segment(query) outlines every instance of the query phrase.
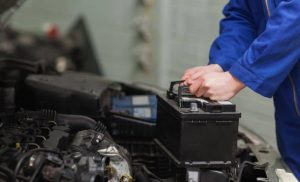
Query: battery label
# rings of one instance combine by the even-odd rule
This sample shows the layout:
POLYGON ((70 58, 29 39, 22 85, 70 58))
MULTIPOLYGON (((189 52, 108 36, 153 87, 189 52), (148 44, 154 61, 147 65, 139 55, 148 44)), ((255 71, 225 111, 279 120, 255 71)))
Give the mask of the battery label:
POLYGON ((133 96, 132 99, 132 104, 135 106, 145 105, 149 105, 150 104, 149 97, 150 96, 133 96))
POLYGON ((137 107, 139 108, 134 108, 133 111, 133 116, 139 118, 151 118, 152 115, 151 108, 147 107, 137 107))

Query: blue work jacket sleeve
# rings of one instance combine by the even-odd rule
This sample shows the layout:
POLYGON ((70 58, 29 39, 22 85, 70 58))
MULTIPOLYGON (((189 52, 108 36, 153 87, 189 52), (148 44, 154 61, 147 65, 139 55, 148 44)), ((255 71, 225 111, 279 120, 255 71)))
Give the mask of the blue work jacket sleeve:
POLYGON ((250 88, 260 94, 267 97, 271 97, 279 86, 287 77, 294 66, 298 61, 300 57, 300 0, 283 0, 272 13, 268 19, 265 31, 256 38, 241 58, 233 64, 229 71, 232 74, 250 88))
POLYGON ((247 0, 231 0, 224 8, 223 13, 225 17, 220 23, 220 35, 214 42, 211 47, 210 52, 209 60, 210 60, 209 64, 218 64, 222 67, 225 72, 231 67, 233 63, 237 61, 245 52, 256 37, 257 36, 256 29, 248 4, 247 0))

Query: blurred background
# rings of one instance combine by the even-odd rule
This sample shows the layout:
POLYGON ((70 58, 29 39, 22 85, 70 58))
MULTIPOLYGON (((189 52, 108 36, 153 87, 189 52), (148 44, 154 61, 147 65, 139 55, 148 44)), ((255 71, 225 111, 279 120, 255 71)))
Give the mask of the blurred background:
MULTIPOLYGON (((11 26, 19 30, 33 32, 37 34, 44 34, 45 30, 49 24, 56 24, 59 28, 59 35, 63 35, 76 20, 80 16, 84 17, 88 26, 94 48, 98 58, 98 67, 102 69, 104 75, 114 80, 129 82, 144 82, 158 87, 167 88, 170 81, 179 80, 185 69, 195 66, 204 65, 208 63, 208 53, 211 43, 218 34, 218 29, 219 21, 222 17, 222 10, 227 1, 221 0, 110 0, 27 0, 22 8, 20 8, 10 21, 11 26)), ((276 144, 274 114, 272 99, 264 98, 254 93, 247 88, 232 101, 237 104, 238 110, 242 112, 242 118, 241 123, 255 132, 275 148, 276 144)))

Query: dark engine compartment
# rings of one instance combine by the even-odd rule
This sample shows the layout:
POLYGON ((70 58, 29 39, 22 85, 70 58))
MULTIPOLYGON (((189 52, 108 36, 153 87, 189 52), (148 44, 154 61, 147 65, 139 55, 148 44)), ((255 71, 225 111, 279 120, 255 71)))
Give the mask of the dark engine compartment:
POLYGON ((123 156, 123 160, 126 160, 127 155, 121 152, 122 148, 112 142, 110 137, 102 132, 98 132, 104 128, 96 128, 96 123, 89 118, 81 116, 72 116, 56 115, 55 111, 47 110, 38 112, 21 112, 12 114, 2 115, 1 120, 2 124, 0 133, 1 137, 1 172, 0 176, 2 181, 39 181, 43 180, 48 181, 107 181, 108 177, 108 167, 110 163, 109 157, 97 153, 97 150, 107 150, 108 147, 113 146, 119 148, 120 152, 123 156), (78 117, 80 123, 73 122, 73 120, 69 120, 78 117))
MULTIPOLYGON (((156 115, 157 109, 155 97, 165 91, 140 84, 127 84, 113 81, 97 75, 75 71, 73 66, 61 72, 53 69, 53 59, 49 56, 50 61, 46 62, 19 59, 14 57, 4 58, 0 61, 0 175, 0 181, 24 182, 53 181, 74 182, 78 181, 91 182, 119 181, 124 182, 174 182, 193 181, 198 182, 225 181, 276 181, 276 175, 269 171, 279 167, 284 168, 282 162, 278 162, 278 156, 273 150, 254 134, 241 127, 238 135, 237 146, 234 163, 229 167, 216 168, 187 168, 177 165, 164 153, 160 149, 154 141, 157 135, 156 126, 156 115)), ((71 65, 79 65, 71 60, 71 65)))

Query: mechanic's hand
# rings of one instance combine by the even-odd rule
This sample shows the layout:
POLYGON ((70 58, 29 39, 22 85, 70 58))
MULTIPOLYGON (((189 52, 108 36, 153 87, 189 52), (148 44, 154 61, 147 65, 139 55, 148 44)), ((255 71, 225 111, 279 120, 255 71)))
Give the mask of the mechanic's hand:
POLYGON ((217 64, 211 64, 211 65, 195 67, 193 68, 187 69, 181 79, 181 80, 185 80, 184 85, 187 85, 188 81, 192 81, 195 80, 200 77, 204 74, 210 72, 223 72, 223 69, 217 64))
POLYGON ((234 96, 241 90, 246 86, 240 81, 231 75, 231 73, 227 72, 209 72, 196 79, 197 80, 188 81, 190 92, 198 97, 202 96, 208 98, 212 100, 216 100, 220 101, 224 100, 228 100, 234 96))

